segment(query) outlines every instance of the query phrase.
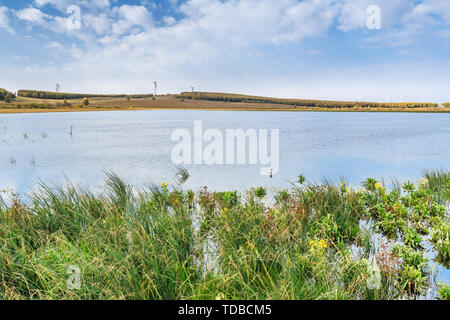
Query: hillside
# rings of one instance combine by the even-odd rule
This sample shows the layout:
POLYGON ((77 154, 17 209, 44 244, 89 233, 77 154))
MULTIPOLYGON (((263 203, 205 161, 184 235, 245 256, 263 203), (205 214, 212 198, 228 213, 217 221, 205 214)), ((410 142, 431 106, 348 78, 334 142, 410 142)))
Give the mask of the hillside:
POLYGON ((388 111, 399 112, 450 112, 450 104, 444 104, 442 108, 436 103, 411 102, 401 103, 362 102, 317 100, 307 99, 286 99, 224 93, 202 92, 185 92, 175 95, 171 94, 154 96, 150 94, 125 95, 68 93, 27 90, 19 90, 17 96, 10 94, 8 102, 0 98, 0 113, 49 112, 117 110, 173 109, 222 110, 274 111, 357 111, 384 112, 388 111), (84 98, 88 99, 88 104, 85 103, 84 98))

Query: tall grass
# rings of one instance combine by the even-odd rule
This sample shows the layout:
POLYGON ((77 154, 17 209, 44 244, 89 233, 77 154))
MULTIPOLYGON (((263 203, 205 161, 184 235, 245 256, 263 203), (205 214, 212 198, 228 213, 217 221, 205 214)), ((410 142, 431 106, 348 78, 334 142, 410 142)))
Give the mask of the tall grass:
POLYGON ((444 169, 438 169, 436 170, 425 170, 423 175, 427 182, 430 188, 438 199, 439 202, 447 202, 450 197, 450 172, 444 169))
POLYGON ((162 207, 152 192, 145 192, 138 198, 133 198, 127 185, 115 175, 108 174, 105 195, 95 196, 89 192, 69 184, 64 188, 52 188, 43 184, 31 197, 32 205, 26 206, 18 199, 14 197, 10 206, 3 205, 0 216, 0 296, 9 299, 19 298, 36 299, 180 299, 186 295, 191 280, 196 274, 192 264, 191 251, 192 236, 190 219, 186 207, 179 206, 174 214, 170 214, 162 207), (83 286, 80 290, 72 291, 67 288, 67 268, 72 265, 79 266, 82 271, 83 286))
MULTIPOLYGON (((104 192, 96 194, 68 182, 62 187, 41 184, 25 203, 15 195, 0 201, 0 298, 5 299, 286 299, 395 299, 415 292, 404 292, 398 283, 414 289, 418 286, 404 271, 396 273, 395 268, 403 270, 394 253, 387 249, 379 254, 385 266, 379 287, 375 289, 369 287, 372 244, 370 238, 360 227, 360 221, 366 216, 371 204, 364 197, 380 197, 372 191, 357 192, 344 185, 332 185, 296 184, 288 190, 281 190, 274 195, 274 203, 268 204, 262 199, 267 192, 262 188, 252 189, 246 192, 211 192, 205 188, 197 193, 170 188, 166 183, 159 185, 151 183, 141 189, 133 188, 113 173, 107 171, 104 192), (81 288, 71 290, 67 283, 70 266, 77 266, 81 272, 81 288), (356 245, 365 248, 362 256, 354 256, 349 248, 356 245)), ((446 230, 445 220, 439 220, 440 233, 435 238, 440 241, 442 230, 446 230)), ((403 250, 417 254, 413 249, 403 250)), ((430 186, 435 186, 429 176, 430 186)))

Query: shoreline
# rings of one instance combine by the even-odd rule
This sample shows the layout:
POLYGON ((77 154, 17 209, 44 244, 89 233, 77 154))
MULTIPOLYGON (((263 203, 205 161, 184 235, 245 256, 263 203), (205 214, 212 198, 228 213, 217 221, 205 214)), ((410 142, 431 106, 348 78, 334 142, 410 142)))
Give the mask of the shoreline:
POLYGON ((346 108, 304 108, 298 107, 294 108, 264 107, 266 108, 256 107, 225 107, 221 106, 215 107, 200 107, 192 106, 180 107, 182 106, 164 107, 159 106, 151 107, 109 107, 97 106, 99 107, 53 108, 0 108, 0 114, 23 114, 46 113, 54 113, 89 112, 99 111, 103 112, 110 111, 128 111, 173 110, 212 111, 251 111, 286 112, 350 112, 383 113, 450 113, 450 108, 405 109, 397 108, 393 109, 383 108, 354 108, 350 109, 346 108))

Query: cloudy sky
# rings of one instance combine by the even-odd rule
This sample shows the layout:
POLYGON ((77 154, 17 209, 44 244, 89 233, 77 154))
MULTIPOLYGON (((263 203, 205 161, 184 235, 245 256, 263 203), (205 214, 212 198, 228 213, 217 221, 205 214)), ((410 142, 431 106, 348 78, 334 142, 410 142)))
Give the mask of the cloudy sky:
POLYGON ((326 99, 388 101, 450 101, 450 0, 157 0, 0 0, 0 86, 14 91, 21 88, 47 90, 54 90, 56 81, 61 84, 63 91, 90 93, 139 93, 152 92, 152 81, 158 81, 161 93, 175 93, 189 90, 192 85, 199 91, 235 92, 269 96, 326 99), (380 26, 377 17, 376 7, 380 9, 380 26))

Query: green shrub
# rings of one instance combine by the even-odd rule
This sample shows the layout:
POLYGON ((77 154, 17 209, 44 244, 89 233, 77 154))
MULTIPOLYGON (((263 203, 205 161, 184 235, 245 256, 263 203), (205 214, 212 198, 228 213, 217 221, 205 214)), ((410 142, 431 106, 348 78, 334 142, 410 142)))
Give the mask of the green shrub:
POLYGON ((450 286, 443 283, 439 283, 438 286, 438 290, 437 295, 438 293, 438 299, 441 300, 450 300, 450 286))
POLYGON ((0 100, 3 100, 9 103, 10 101, 11 103, 12 99, 16 98, 16 96, 15 94, 8 91, 6 89, 0 88, 0 100))

